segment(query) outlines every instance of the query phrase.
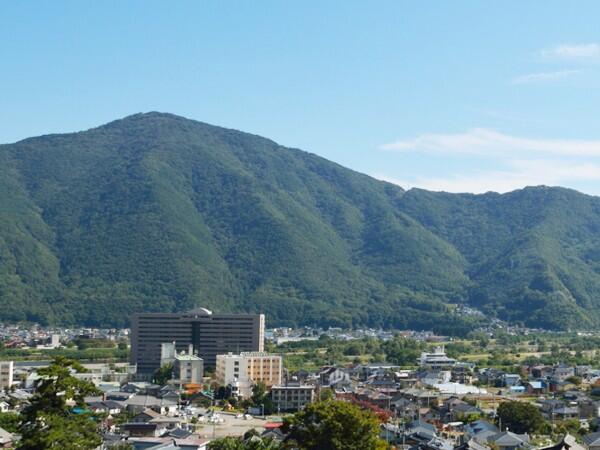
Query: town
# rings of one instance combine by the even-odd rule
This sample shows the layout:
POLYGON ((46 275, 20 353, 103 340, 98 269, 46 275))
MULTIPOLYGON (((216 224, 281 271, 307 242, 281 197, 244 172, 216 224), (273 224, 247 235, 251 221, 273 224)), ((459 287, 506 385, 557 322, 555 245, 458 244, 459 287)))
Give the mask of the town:
POLYGON ((506 327, 476 331, 463 338, 451 338, 421 331, 350 330, 305 328, 296 330, 287 328, 265 329, 264 314, 219 314, 201 307, 184 313, 157 313, 135 314, 131 329, 69 329, 47 328, 35 325, 5 325, 0 328, 3 345, 0 351, 0 446, 8 449, 19 444, 19 418, 35 398, 47 378, 46 371, 67 357, 81 361, 81 368, 69 367, 72 378, 93 385, 95 392, 70 406, 74 414, 93 414, 101 423, 101 449, 214 449, 223 439, 269 443, 270 448, 282 448, 290 434, 289 419, 311 406, 341 401, 368 413, 378 421, 378 438, 389 448, 432 450, 599 449, 600 443, 600 356, 595 345, 600 338, 591 333, 554 333, 506 327))

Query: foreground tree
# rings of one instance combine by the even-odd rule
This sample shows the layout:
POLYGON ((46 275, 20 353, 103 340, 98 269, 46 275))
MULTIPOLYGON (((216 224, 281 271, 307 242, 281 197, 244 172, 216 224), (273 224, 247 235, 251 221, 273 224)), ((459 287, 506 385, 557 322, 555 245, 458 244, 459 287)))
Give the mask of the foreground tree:
POLYGON ((262 412, 266 415, 273 414, 275 410, 270 394, 267 390, 265 383, 261 381, 254 385, 252 389, 252 394, 251 399, 253 406, 262 408, 262 412))
POLYGON ((258 436, 254 436, 247 439, 243 439, 235 437, 226 437, 211 441, 208 445, 208 450, 279 450, 281 447, 277 441, 270 439, 263 439, 258 436))
POLYGON ((534 433, 542 431, 545 425, 545 421, 540 411, 532 404, 524 402, 514 401, 509 401, 501 404, 498 408, 497 414, 503 430, 507 428, 511 431, 518 434, 529 433, 534 433))
POLYGON ((38 373, 41 377, 36 384, 36 391, 29 404, 22 413, 22 421, 19 428, 22 438, 17 450, 43 450, 50 449, 73 450, 89 450, 97 448, 101 443, 101 439, 98 424, 93 416, 85 410, 84 397, 99 393, 93 384, 75 377, 71 372, 85 372, 84 368, 77 362, 59 356, 49 367, 40 369, 38 373))
POLYGON ((302 411, 296 414, 289 423, 290 433, 286 442, 286 448, 305 450, 379 450, 387 448, 386 443, 379 438, 380 424, 378 420, 371 412, 363 410, 357 406, 347 402, 330 400, 310 404, 302 411))

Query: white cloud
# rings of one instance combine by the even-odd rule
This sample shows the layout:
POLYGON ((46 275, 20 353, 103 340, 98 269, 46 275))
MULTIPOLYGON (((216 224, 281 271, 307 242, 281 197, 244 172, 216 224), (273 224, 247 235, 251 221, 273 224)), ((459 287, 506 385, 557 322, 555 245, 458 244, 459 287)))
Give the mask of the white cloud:
POLYGON ((541 56, 547 59, 578 60, 578 61, 593 60, 600 60, 600 44, 596 43, 590 43, 586 44, 567 44, 559 45, 553 48, 544 50, 541 52, 541 56))
POLYGON ((539 139, 514 136, 483 128, 476 128, 463 133, 447 134, 424 134, 411 138, 382 145, 381 149, 395 151, 417 151, 423 152, 492 155, 509 155, 529 151, 544 154, 576 156, 600 156, 600 140, 558 139, 539 139))
POLYGON ((503 193, 530 186, 543 185, 564 185, 574 181, 595 181, 600 180, 600 164, 571 162, 561 159, 556 160, 512 160, 507 162, 507 167, 501 170, 485 171, 478 171, 468 174, 456 174, 445 177, 418 177, 412 180, 394 178, 383 174, 375 174, 376 178, 396 184, 406 188, 415 187, 435 191, 441 191, 457 193, 482 193, 491 191, 503 193))
POLYGON ((571 76, 577 74, 581 72, 580 70, 560 70, 562 71, 547 72, 543 72, 527 74, 516 77, 512 80, 512 84, 524 84, 537 83, 550 82, 560 80, 571 76))

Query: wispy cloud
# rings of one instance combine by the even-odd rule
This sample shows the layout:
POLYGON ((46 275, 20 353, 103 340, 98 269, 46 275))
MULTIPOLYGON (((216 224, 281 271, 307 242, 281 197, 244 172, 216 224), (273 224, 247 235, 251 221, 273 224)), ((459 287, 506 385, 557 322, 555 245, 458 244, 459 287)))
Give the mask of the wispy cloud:
POLYGON ((575 181, 595 181, 600 180, 600 165, 596 164, 571 162, 560 159, 554 160, 512 160, 507 162, 506 167, 501 170, 479 171, 467 174, 452 174, 446 177, 418 177, 414 179, 400 179, 381 174, 374 174, 376 178, 396 184, 406 188, 411 188, 415 187, 435 191, 441 191, 457 193, 482 193, 491 191, 503 193, 529 186, 542 185, 563 185, 575 181))
POLYGON ((584 44, 565 44, 559 45, 553 48, 541 51, 541 56, 546 59, 576 60, 581 61, 600 60, 600 44, 596 43, 588 43, 584 44))
POLYGON ((557 81, 568 77, 572 76, 581 72, 580 70, 563 70, 559 71, 547 72, 532 73, 523 75, 516 77, 512 80, 512 84, 522 84, 541 83, 557 81))
POLYGON ((385 150, 406 152, 411 151, 423 152, 490 155, 508 155, 528 151, 544 154, 575 156, 600 156, 600 140, 556 139, 543 139, 529 138, 510 135, 488 129, 476 128, 463 133, 449 134, 424 134, 411 138, 397 141, 382 145, 381 148, 385 150))

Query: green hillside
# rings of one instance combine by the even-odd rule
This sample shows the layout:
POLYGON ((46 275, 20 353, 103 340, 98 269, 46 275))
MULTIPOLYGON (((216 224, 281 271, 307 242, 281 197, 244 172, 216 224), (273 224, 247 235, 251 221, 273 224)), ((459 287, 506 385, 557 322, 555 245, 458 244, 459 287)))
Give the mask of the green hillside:
POLYGON ((600 287, 600 199, 562 188, 528 188, 503 195, 492 193, 478 195, 434 193, 420 190, 411 190, 401 199, 400 208, 434 233, 452 244, 468 262, 466 272, 472 282, 466 301, 487 313, 504 319, 547 328, 593 328, 599 325, 600 287))
POLYGON ((453 313, 449 304, 469 303, 492 315, 533 325, 558 328, 599 326, 600 320, 598 293, 600 289, 600 199, 564 189, 530 188, 508 194, 462 195, 408 191, 347 169, 309 153, 282 147, 267 139, 166 114, 137 114, 85 132, 33 138, 0 147, 0 319, 96 325, 127 325, 131 312, 184 310, 200 305, 222 311, 258 311, 266 313, 270 325, 309 324, 433 329, 460 334, 474 325, 473 320, 453 313))

